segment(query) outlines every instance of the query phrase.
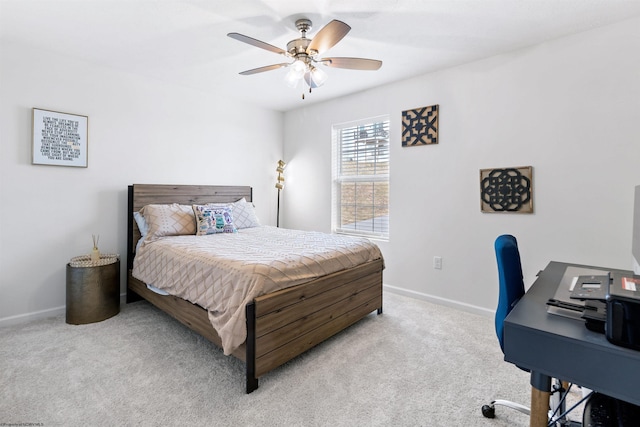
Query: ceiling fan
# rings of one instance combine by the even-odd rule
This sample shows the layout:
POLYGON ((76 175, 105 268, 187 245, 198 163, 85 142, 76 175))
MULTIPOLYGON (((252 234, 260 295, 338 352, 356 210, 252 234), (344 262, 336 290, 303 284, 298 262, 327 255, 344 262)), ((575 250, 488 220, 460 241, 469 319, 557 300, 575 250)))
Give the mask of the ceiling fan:
POLYGON ((296 87, 299 81, 304 80, 310 89, 322 86, 328 78, 327 74, 316 66, 321 65, 332 67, 359 70, 376 70, 381 67, 382 61, 371 59, 347 57, 333 57, 319 58, 319 55, 336 45, 352 28, 340 20, 333 20, 318 31, 313 39, 307 38, 306 33, 312 29, 312 21, 304 18, 296 20, 295 24, 302 37, 289 41, 286 50, 277 47, 268 43, 234 32, 227 34, 231 38, 290 58, 291 62, 268 65, 238 73, 245 76, 286 67, 290 68, 286 78, 287 84, 292 87, 296 87))

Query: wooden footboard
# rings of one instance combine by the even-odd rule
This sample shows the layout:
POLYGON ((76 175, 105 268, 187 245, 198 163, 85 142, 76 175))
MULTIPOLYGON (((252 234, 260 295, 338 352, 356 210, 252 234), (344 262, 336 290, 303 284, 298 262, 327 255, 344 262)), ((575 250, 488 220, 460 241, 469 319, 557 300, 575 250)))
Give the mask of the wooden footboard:
POLYGON ((246 344, 247 349, 254 348, 253 355, 247 350, 247 393, 251 392, 252 378, 257 388, 257 378, 297 356, 353 324, 373 311, 382 312, 382 260, 377 260, 354 268, 322 277, 311 282, 282 290, 256 298, 252 306, 247 308, 248 335, 246 344))
MULTIPOLYGON (((258 297, 246 307, 247 321, 247 339, 244 345, 232 353, 246 363, 246 390, 248 394, 258 388, 258 378, 353 324, 373 311, 382 312, 382 279, 383 261, 380 259, 346 270, 321 277, 310 282, 258 297)), ((188 327, 217 345, 221 347, 221 340, 209 321, 207 311, 199 306, 177 297, 160 295, 148 289, 146 285, 131 275, 135 253, 135 244, 140 236, 131 214, 146 204, 159 203, 232 202, 244 197, 251 201, 251 187, 201 186, 136 185, 129 187, 128 254, 127 302, 135 301, 137 296, 144 298, 188 327)))

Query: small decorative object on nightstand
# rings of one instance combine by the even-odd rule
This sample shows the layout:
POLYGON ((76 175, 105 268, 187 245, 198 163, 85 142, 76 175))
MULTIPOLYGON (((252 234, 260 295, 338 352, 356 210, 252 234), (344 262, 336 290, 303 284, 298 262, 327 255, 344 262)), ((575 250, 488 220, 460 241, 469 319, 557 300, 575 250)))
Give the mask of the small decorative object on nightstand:
POLYGON ((71 259, 66 268, 66 322, 70 324, 82 324, 98 322, 109 318, 119 313, 120 293, 120 265, 119 254, 101 254, 96 261, 92 255, 77 256, 71 259))
POLYGON ((91 254, 91 261, 94 262, 98 262, 100 259, 100 252, 98 248, 99 236, 93 235, 92 235, 93 242, 93 246, 91 254))

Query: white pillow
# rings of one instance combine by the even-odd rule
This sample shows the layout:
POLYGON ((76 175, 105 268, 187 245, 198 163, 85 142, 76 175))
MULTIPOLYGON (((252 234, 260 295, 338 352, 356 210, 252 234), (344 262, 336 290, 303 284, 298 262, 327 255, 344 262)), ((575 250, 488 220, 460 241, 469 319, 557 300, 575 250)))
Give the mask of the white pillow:
POLYGON ((233 217, 235 226, 239 229, 257 227, 261 225, 256 215, 254 207, 252 203, 247 202, 245 198, 242 198, 232 204, 233 217))
POLYGON ((145 220, 143 215, 139 212, 134 212, 133 215, 139 230, 142 238, 144 238, 148 233, 148 225, 145 220))

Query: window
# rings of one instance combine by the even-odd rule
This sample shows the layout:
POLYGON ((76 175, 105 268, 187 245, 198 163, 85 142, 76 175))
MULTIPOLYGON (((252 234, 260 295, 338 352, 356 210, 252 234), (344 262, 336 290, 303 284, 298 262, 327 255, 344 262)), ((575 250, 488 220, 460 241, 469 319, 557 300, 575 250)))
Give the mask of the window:
POLYGON ((332 129, 333 142, 332 232, 387 239, 389 232, 389 212, 388 208, 389 192, 389 117, 385 116, 356 122, 334 125, 332 129))

